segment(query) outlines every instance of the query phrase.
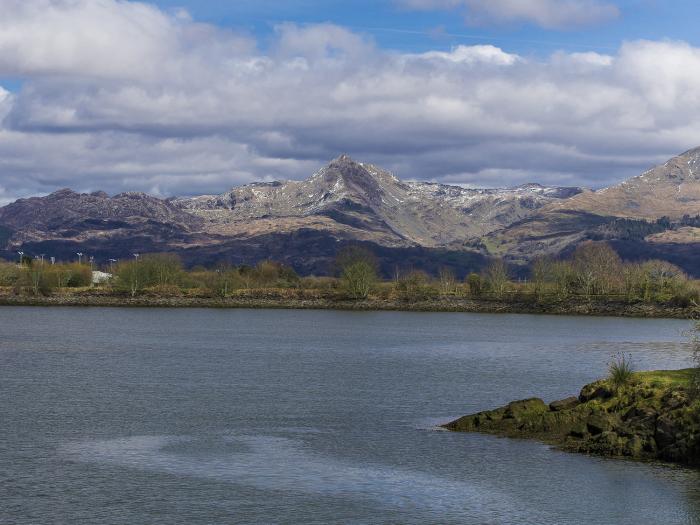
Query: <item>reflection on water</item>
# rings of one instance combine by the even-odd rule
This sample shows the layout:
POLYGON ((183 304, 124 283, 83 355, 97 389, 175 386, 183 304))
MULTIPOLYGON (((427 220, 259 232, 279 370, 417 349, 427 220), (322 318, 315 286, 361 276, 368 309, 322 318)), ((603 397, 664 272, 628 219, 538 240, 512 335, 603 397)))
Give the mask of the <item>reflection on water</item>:
MULTIPOLYGON (((496 520, 501 521, 517 515, 519 522, 542 523, 553 519, 542 510, 527 508, 527 501, 519 501, 478 479, 471 483, 452 480, 396 468, 356 465, 317 455, 303 449, 302 443, 285 438, 269 436, 241 436, 224 438, 214 447, 229 450, 225 454, 203 457, 196 457, 197 440, 170 436, 142 436, 104 441, 76 443, 64 447, 64 451, 79 460, 100 463, 104 462, 121 466, 184 476, 190 476, 251 486, 265 490, 300 492, 308 494, 352 498, 358 500, 373 500, 380 505, 416 512, 429 511, 461 516, 466 519, 496 520)), ((212 443, 207 442, 202 449, 211 451, 212 443)))
POLYGON ((689 364, 689 350, 681 335, 689 323, 674 321, 448 314, 243 311, 0 308, 0 387, 2 396, 0 454, 0 523, 54 523, 280 523, 693 524, 700 523, 700 473, 686 469, 565 454, 538 443, 435 431, 432 426, 468 412, 494 407, 513 399, 539 395, 548 400, 572 394, 584 383, 603 375, 610 354, 629 351, 640 368, 678 368, 689 364))

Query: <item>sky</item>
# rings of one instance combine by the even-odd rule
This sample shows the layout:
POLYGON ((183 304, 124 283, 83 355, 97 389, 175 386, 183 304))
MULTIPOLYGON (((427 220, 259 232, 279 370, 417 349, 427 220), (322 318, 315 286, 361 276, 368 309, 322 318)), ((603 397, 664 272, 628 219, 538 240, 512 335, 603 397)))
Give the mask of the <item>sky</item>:
POLYGON ((433 181, 475 187, 504 187, 531 182, 599 188, 617 183, 700 143, 700 36, 694 26, 700 17, 700 2, 685 0, 219 0, 138 2, 123 0, 0 0, 0 204, 69 187, 78 191, 142 191, 161 197, 223 192, 233 186, 258 181, 305 178, 340 154, 387 168, 403 179, 433 181))

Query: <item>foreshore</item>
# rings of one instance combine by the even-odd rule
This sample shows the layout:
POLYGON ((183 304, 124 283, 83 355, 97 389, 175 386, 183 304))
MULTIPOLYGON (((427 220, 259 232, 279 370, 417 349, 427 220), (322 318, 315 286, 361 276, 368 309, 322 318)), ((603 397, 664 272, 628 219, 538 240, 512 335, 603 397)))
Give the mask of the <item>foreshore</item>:
POLYGON ((694 319, 700 318, 700 309, 696 306, 682 307, 659 304, 598 301, 567 300, 552 302, 481 300, 455 297, 442 297, 434 299, 406 300, 378 299, 353 300, 342 298, 316 297, 302 294, 292 297, 272 294, 254 295, 241 295, 223 298, 199 297, 186 297, 132 296, 100 294, 65 294, 67 295, 38 296, 0 295, 0 305, 9 306, 105 307, 203 308, 258 309, 317 309, 359 311, 463 312, 468 313, 505 313, 653 318, 694 319))
POLYGON ((534 398, 511 402, 507 406, 462 417, 443 426, 449 430, 459 432, 478 432, 513 438, 535 439, 567 451, 640 460, 657 460, 682 464, 696 467, 700 466, 700 403, 692 388, 694 369, 688 370, 637 372, 626 385, 616 387, 610 380, 601 380, 584 386, 579 395, 547 404, 542 399, 534 398))

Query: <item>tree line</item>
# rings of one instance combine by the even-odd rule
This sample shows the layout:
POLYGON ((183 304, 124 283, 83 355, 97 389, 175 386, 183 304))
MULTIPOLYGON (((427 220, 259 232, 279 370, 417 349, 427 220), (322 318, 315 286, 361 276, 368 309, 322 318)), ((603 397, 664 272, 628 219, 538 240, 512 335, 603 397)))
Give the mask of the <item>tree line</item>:
MULTIPOLYGON (((208 297, 227 297, 244 291, 298 289, 314 290, 341 299, 428 300, 443 297, 462 297, 483 300, 514 301, 545 301, 609 299, 690 306, 699 302, 698 284, 689 279, 682 270, 668 262, 655 260, 638 263, 623 262, 614 250, 606 243, 589 241, 580 245, 568 259, 538 257, 531 265, 528 279, 514 279, 511 267, 502 259, 493 259, 483 271, 470 273, 464 280, 459 281, 449 269, 443 269, 433 276, 419 270, 396 270, 390 278, 382 278, 379 273, 379 264, 372 252, 362 247, 346 247, 336 256, 334 276, 328 277, 300 277, 291 267, 272 261, 264 261, 252 266, 235 266, 221 264, 214 268, 197 267, 186 270, 177 255, 170 253, 146 254, 137 259, 119 262, 112 268, 113 278, 96 286, 103 292, 134 297, 145 294, 164 296, 193 295, 208 297)), ((19 263, 0 263, 0 287, 9 288, 16 294, 48 295, 93 287, 91 267, 85 263, 47 264, 42 261, 27 259, 19 263)))

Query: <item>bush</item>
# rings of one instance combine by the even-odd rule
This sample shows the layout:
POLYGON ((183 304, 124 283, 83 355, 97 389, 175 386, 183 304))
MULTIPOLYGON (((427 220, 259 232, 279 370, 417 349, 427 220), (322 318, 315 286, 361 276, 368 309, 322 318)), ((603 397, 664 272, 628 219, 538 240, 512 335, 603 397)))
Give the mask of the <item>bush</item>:
POLYGON ((466 280, 469 290, 469 294, 474 297, 477 298, 481 296, 483 291, 483 286, 482 279, 480 275, 475 273, 470 273, 466 280))
POLYGON ((419 271, 413 271, 399 278, 395 285, 396 291, 402 299, 409 300, 424 300, 436 296, 440 292, 430 283, 430 278, 425 272, 419 271))
POLYGON ((34 265, 21 269, 17 280, 14 285, 15 294, 26 294, 36 296, 47 296, 52 294, 53 287, 48 276, 41 265, 34 265))
POLYGON ((11 263, 0 262, 0 286, 14 286, 20 278, 20 270, 17 264, 11 263))
POLYGON ((378 278, 377 273, 378 262, 372 253, 361 247, 351 246, 340 251, 336 257, 336 266, 340 269, 343 286, 348 296, 354 299, 366 299, 374 287, 378 278))
POLYGON ((634 368, 630 354, 619 353, 614 356, 612 361, 608 364, 609 374, 608 378, 614 387, 619 388, 631 382, 634 372, 634 368))
POLYGON ((700 322, 697 322, 691 334, 691 339, 693 350, 693 357, 695 365, 695 373, 694 373, 692 389, 695 397, 700 397, 700 322))
POLYGON ((369 295, 376 281, 376 273, 374 268, 369 262, 363 261, 358 261, 346 266, 343 270, 342 277, 345 289, 350 297, 354 299, 366 299, 369 295))

